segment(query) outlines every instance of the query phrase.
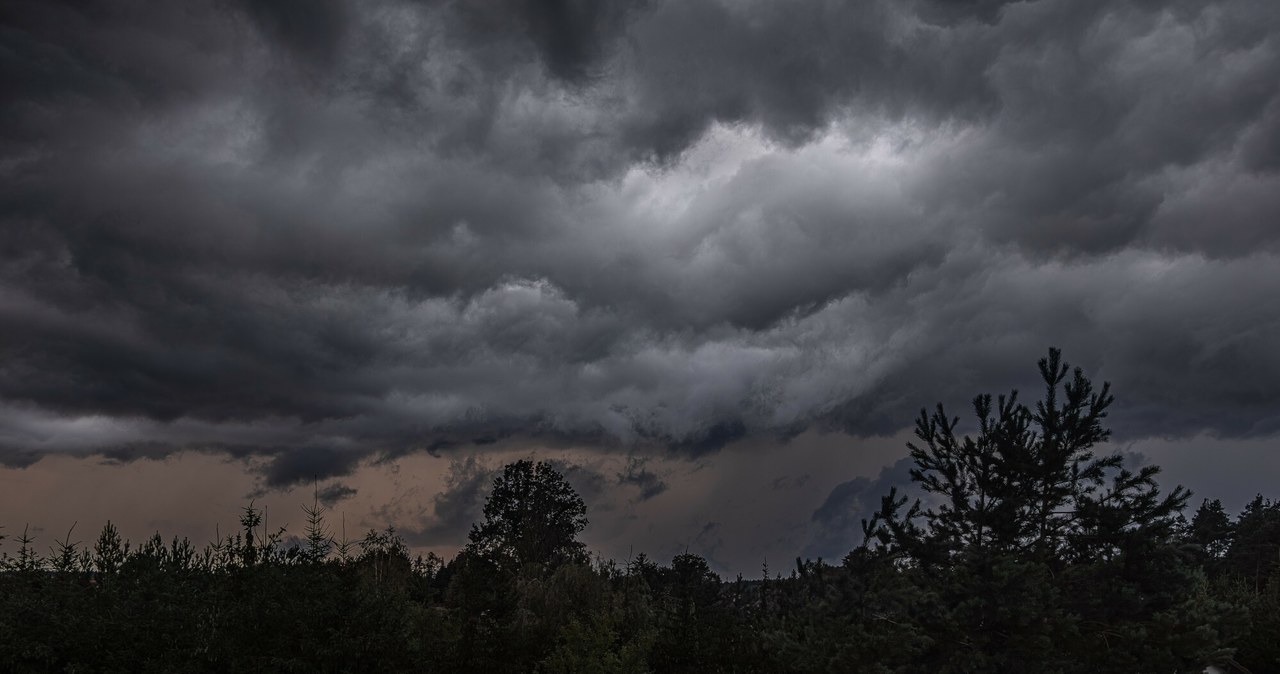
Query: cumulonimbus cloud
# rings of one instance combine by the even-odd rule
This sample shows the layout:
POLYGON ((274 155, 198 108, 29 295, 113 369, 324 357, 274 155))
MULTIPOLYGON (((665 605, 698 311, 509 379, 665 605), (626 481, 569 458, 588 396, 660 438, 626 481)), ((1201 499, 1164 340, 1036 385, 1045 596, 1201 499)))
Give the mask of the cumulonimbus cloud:
POLYGON ((932 401, 1029 383, 1034 360, 1051 344, 1117 387, 1121 435, 1276 433, 1280 383, 1277 241, 1280 15, 1264 0, 1147 3, 1037 2, 722 3, 718 2, 552 3, 551 12, 500 12, 488 4, 387 2, 308 4, 301 22, 291 4, 212 3, 184 8, 35 2, 6 11, 0 203, 0 446, 9 464, 60 451, 145 455, 185 448, 269 454, 267 482, 284 485, 348 471, 361 456, 489 442, 511 436, 702 454, 749 435, 788 436, 810 425, 867 435, 894 432, 932 401))

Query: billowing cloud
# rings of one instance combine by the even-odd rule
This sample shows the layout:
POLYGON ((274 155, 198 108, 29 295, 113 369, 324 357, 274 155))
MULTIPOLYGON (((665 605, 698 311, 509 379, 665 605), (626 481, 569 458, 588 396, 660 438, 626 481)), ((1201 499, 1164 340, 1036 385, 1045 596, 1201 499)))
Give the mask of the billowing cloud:
MULTIPOLYGON (((1051 344, 1116 388, 1119 437, 1266 437, 1280 431, 1280 263, 1280 151, 1280 9, 1266 0, 787 3, 688 2, 422 3, 315 3, 21 3, 5 10, 0 164, 0 461, 21 466, 51 452, 104 453, 119 459, 190 449, 259 456, 268 488, 346 475, 370 455, 483 447, 509 437, 699 457, 749 437, 789 438, 809 427, 866 435, 895 433, 932 401, 962 402, 977 391, 1034 386, 1032 362, 1051 344)), ((423 540, 456 533, 473 511, 484 470, 460 467, 423 540)), ((655 496, 666 482, 637 463, 616 480, 655 496)))
POLYGON ((401 533, 411 545, 462 545, 472 525, 482 521, 482 508, 492 481, 500 471, 471 455, 464 460, 453 460, 445 479, 445 487, 425 503, 418 499, 413 491, 383 507, 378 513, 384 521, 404 520, 407 508, 412 525, 402 528, 401 533))
POLYGON ((835 486, 810 518, 810 537, 801 554, 807 558, 823 558, 834 564, 864 539, 862 525, 880 510, 883 498, 896 488, 898 496, 905 496, 912 502, 924 495, 910 478, 909 471, 914 465, 908 456, 883 469, 875 479, 859 476, 835 486))

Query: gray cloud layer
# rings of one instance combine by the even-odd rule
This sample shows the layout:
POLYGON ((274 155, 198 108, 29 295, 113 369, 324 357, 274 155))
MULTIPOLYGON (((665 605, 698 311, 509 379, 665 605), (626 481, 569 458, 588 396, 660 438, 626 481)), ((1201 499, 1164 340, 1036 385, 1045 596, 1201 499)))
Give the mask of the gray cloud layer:
MULTIPOLYGON (((1280 6, 1270 0, 778 3, 680 2, 427 3, 14 3, 4 10, 0 119, 0 455, 18 465, 51 451, 108 451, 123 457, 184 447, 271 454, 265 481, 278 487, 347 473, 368 452, 398 453, 530 435, 547 441, 661 447, 696 455, 753 434, 787 437, 809 426, 873 435, 903 428, 920 406, 1023 383, 1048 344, 1116 385, 1120 436, 1269 435, 1280 429, 1280 105, 1280 6)), ((619 479, 656 495, 663 483, 640 465, 619 479)))
POLYGON ((860 477, 838 484, 828 495, 824 502, 813 512, 810 522, 812 530, 811 538, 801 553, 805 558, 824 558, 833 563, 842 558, 854 546, 862 543, 864 537, 862 525, 881 509, 883 499, 895 488, 897 498, 906 497, 910 504, 929 496, 912 483, 909 473, 914 464, 908 456, 884 468, 875 479, 860 477))

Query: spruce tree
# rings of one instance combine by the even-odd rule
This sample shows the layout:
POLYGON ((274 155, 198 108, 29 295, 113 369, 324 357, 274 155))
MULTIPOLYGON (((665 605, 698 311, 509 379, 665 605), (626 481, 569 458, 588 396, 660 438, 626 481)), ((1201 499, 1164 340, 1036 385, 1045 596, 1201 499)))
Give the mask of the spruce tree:
POLYGON ((1212 623, 1215 606, 1191 607, 1198 579, 1179 551, 1179 521, 1190 493, 1178 486, 1164 494, 1157 483, 1158 466, 1129 467, 1120 453, 1099 455, 1095 448, 1111 436, 1104 423, 1113 400, 1108 383, 1096 388, 1082 370, 1065 364, 1056 348, 1038 362, 1044 396, 1030 407, 1019 402, 1016 391, 995 398, 982 394, 973 400, 976 434, 960 435, 960 418, 949 416, 942 405, 920 414, 910 452, 916 464, 910 474, 928 496, 911 504, 894 492, 885 497, 880 511, 865 525, 867 543, 888 553, 923 590, 916 617, 935 641, 928 665, 942 671, 1127 671, 1152 667, 1178 669, 1205 665, 1224 654, 1220 634, 1177 620, 1180 611, 1212 623))

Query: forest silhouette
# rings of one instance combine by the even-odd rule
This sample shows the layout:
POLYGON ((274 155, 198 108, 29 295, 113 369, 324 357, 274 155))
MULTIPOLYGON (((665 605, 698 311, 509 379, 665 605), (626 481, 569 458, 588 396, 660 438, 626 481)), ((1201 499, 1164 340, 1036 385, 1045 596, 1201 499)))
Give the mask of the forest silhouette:
POLYGON ((1200 672, 1212 664, 1224 671, 1280 672, 1280 503, 1258 496, 1233 518, 1216 499, 1188 512, 1189 491, 1160 488, 1157 466, 1127 466, 1124 455, 1095 453, 1110 434, 1104 423, 1113 397, 1051 351, 1038 365, 1044 388, 1040 400, 1025 406, 1015 394, 976 397, 969 426, 940 406, 917 419, 911 476, 926 496, 914 502, 891 490, 840 563, 796 558, 794 569, 753 580, 720 578, 697 554, 680 554, 664 566, 641 554, 623 562, 592 557, 578 537, 588 522, 584 502, 552 464, 527 460, 508 464, 496 479, 465 546, 453 559, 412 555, 394 530, 372 531, 356 541, 337 536, 319 501, 305 508, 306 527, 286 544, 284 529, 269 531, 252 503, 243 509, 239 530, 201 549, 184 539, 125 542, 110 522, 88 546, 67 538, 49 545, 9 530, 0 550, 0 672, 1200 672))

